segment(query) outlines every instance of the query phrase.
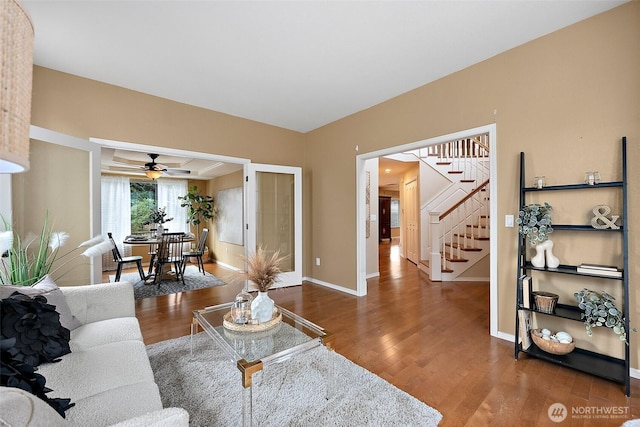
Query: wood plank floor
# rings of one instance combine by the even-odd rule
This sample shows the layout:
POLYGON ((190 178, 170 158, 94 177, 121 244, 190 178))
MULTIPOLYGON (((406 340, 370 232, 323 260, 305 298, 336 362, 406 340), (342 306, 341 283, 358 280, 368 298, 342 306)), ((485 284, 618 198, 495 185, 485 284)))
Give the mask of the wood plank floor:
MULTIPOLYGON (((280 305, 322 326, 335 334, 336 351, 443 413, 442 426, 556 426, 618 426, 628 418, 640 417, 640 380, 632 380, 632 398, 627 398, 621 385, 522 355, 517 362, 513 356, 513 343, 489 336, 489 283, 450 282, 433 283, 411 263, 401 258, 396 245, 383 242, 380 246, 380 277, 368 280, 368 294, 364 297, 357 297, 309 283, 299 286, 271 291, 270 296, 280 305), (548 408, 555 403, 564 404, 569 414, 565 421, 559 424, 551 421, 547 414, 548 408), (612 410, 620 414, 614 419, 610 414, 612 410), (585 417, 586 410, 593 414, 585 417)), ((217 287, 136 301, 136 312, 147 344, 189 334, 192 310, 232 300, 239 291, 239 284, 217 287)), ((210 262, 206 267, 208 271, 224 280, 227 270, 210 262)))

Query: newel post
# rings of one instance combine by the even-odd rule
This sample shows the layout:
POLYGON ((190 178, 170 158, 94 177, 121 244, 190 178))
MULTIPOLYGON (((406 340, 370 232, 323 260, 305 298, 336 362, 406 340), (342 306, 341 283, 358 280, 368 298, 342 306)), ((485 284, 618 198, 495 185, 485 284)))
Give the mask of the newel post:
POLYGON ((439 217, 441 212, 429 212, 429 221, 431 241, 430 248, 430 256, 429 260, 430 270, 430 281, 442 281, 441 260, 441 255, 439 250, 440 246, 441 227, 439 217))

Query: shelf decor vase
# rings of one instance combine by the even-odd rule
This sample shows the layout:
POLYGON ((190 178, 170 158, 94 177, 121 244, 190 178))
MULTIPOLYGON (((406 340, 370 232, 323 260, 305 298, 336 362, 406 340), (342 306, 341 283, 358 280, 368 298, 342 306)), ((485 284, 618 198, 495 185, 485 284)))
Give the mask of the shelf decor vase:
POLYGON ((531 260, 531 264, 535 267, 541 268, 545 266, 545 248, 544 243, 542 243, 535 246, 536 254, 531 260))
POLYGON ((260 322, 265 322, 270 321, 273 315, 274 301, 268 296, 268 292, 258 292, 258 296, 251 301, 251 316, 252 320, 260 322))
POLYGON ((547 240, 541 244, 544 245, 545 250, 546 266, 549 268, 557 268, 560 264, 559 260, 553 253, 553 248, 554 244, 552 240, 547 240))

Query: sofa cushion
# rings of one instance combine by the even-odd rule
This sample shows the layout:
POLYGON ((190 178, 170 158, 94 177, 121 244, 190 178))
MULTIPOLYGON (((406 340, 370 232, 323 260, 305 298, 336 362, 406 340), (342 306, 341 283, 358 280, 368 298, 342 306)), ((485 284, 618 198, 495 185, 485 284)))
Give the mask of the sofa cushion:
POLYGON ((60 314, 60 323, 65 327, 71 331, 82 324, 76 317, 72 315, 71 311, 63 293, 49 275, 46 275, 33 285, 29 286, 20 286, 6 285, 0 286, 0 299, 6 298, 16 291, 28 296, 33 297, 39 295, 43 296, 47 299, 47 303, 56 307, 56 311, 60 314))
POLYGON ((140 426, 151 427, 168 427, 189 426, 189 413, 182 408, 171 407, 162 410, 149 413, 130 419, 114 425, 111 427, 136 427, 140 426))
POLYGON ((161 410, 162 406, 157 385, 151 380, 110 389, 78 400, 76 406, 67 412, 67 420, 71 426, 93 427, 107 426, 154 411, 161 410))
POLYGON ((65 417, 65 411, 74 405, 70 403, 70 399, 60 398, 51 398, 46 395, 53 390, 45 386, 46 381, 45 377, 35 371, 34 367, 14 358, 14 355, 19 352, 15 345, 16 338, 0 339, 0 385, 20 389, 25 391, 33 395, 49 405, 62 417, 65 417))
POLYGON ((25 391, 18 388, 0 386, 0 425, 5 426, 53 427, 63 427, 68 425, 63 418, 58 415, 56 411, 39 398, 25 391))
POLYGON ((79 327, 72 331, 70 345, 72 352, 83 351, 97 346, 115 342, 134 340, 141 341, 143 340, 138 321, 135 317, 127 317, 104 320, 86 324, 79 327))
POLYGON ((53 305, 48 304, 46 298, 42 296, 30 297, 15 291, 10 297, 0 300, 0 337, 5 338, 16 338, 15 345, 18 351, 13 357, 30 365, 37 366, 44 362, 52 362, 71 351, 69 345, 70 331, 60 324, 59 316, 53 305))
POLYGON ((70 397, 73 402, 77 402, 83 398, 126 385, 154 380, 146 350, 143 342, 133 340, 107 344, 68 354, 55 364, 42 364, 39 368, 40 373, 46 377, 49 386, 62 396, 70 397))

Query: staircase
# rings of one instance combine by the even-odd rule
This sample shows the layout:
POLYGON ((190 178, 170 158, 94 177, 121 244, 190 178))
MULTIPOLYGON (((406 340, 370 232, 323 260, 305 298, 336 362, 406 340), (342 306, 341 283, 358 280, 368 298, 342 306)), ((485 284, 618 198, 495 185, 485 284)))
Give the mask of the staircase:
POLYGON ((487 256, 489 252, 489 174, 490 168, 488 146, 489 148, 488 134, 475 137, 429 146, 414 153, 421 161, 424 168, 429 168, 429 173, 436 173, 445 178, 448 184, 443 186, 440 192, 421 206, 422 232, 421 261, 417 267, 428 273, 432 281, 447 281, 456 280, 467 270, 487 256))

